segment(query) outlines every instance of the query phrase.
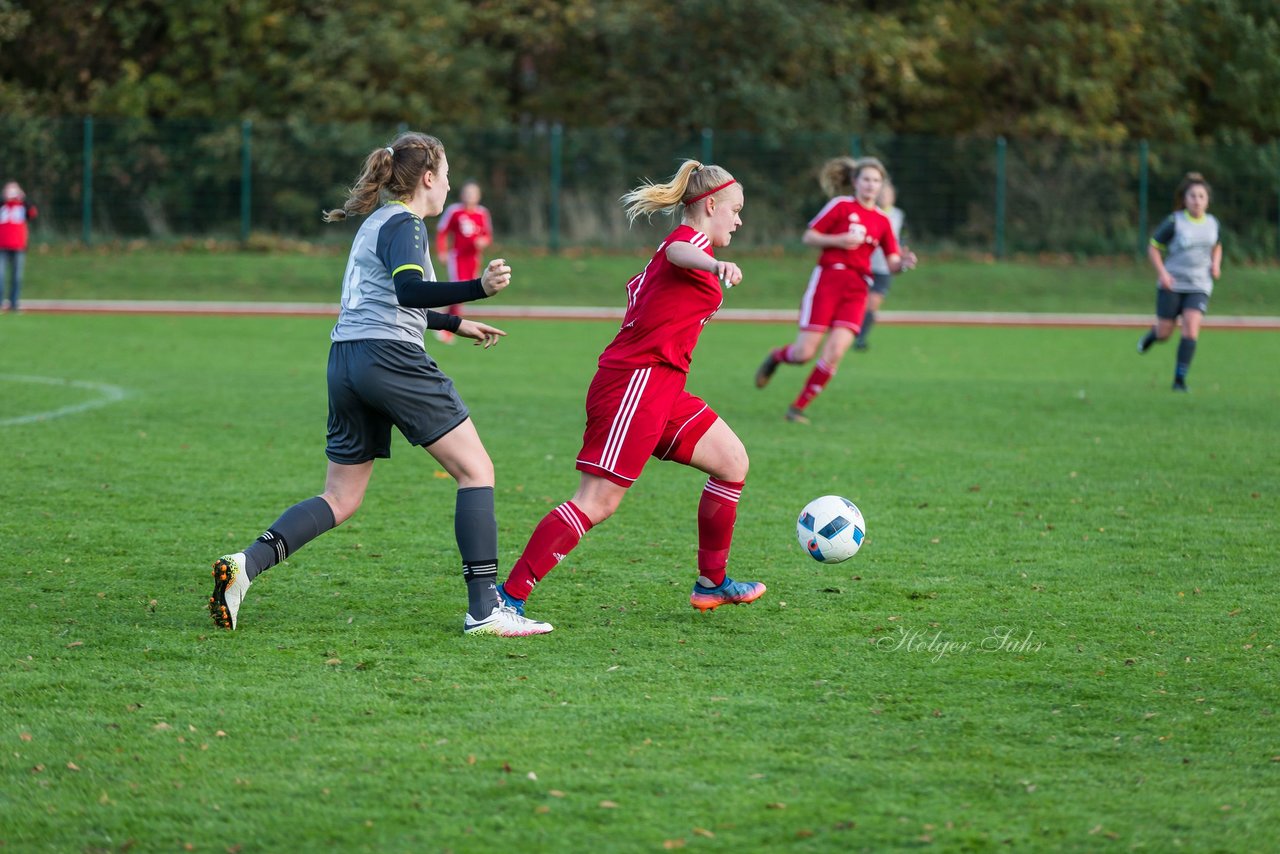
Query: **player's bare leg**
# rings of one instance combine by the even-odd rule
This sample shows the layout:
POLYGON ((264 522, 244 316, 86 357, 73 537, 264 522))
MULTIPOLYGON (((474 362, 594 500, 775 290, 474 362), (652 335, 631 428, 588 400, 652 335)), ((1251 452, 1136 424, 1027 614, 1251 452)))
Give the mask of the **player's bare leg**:
POLYGON ((835 374, 839 365, 855 339, 856 331, 843 325, 832 328, 827 336, 818 360, 805 385, 787 412, 786 419, 794 423, 810 423, 804 411, 835 374))
POLYGON ((804 364, 811 360, 819 349, 825 331, 800 331, 793 343, 776 348, 767 355, 756 372, 755 381, 757 388, 765 388, 780 364, 804 364))
POLYGON ((1137 348, 1139 354, 1144 354, 1156 343, 1165 341, 1171 336, 1175 326, 1176 319, 1157 318, 1156 322, 1140 341, 1137 348))

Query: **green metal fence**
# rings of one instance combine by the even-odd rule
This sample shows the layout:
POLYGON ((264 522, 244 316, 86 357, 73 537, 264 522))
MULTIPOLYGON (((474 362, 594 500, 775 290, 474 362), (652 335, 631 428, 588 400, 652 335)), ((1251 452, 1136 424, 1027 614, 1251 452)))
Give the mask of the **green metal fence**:
MULTIPOLYGON (((448 148, 455 184, 468 176, 480 181, 501 240, 561 249, 571 247, 634 247, 649 238, 628 228, 617 199, 640 179, 668 176, 684 156, 712 160, 730 169, 745 185, 747 204, 737 242, 755 247, 795 246, 803 226, 824 201, 815 176, 824 159, 841 154, 880 156, 891 170, 915 245, 1004 255, 1035 253, 1110 255, 1143 251, 1150 230, 1171 209, 1173 190, 1185 170, 1202 171, 1214 186, 1213 210, 1225 224, 1227 252, 1235 257, 1280 258, 1280 145, 1186 145, 1144 140, 1125 145, 1081 144, 1062 141, 865 134, 703 132, 685 135, 655 130, 581 129, 540 126, 505 130, 434 127, 448 148)), ((109 240, 185 238, 247 240, 256 233, 323 241, 346 239, 345 227, 322 225, 318 212, 341 202, 365 155, 405 128, 368 124, 322 124, 295 119, 267 121, 74 119, 0 120, 0 179, 19 179, 42 213, 34 239, 91 243, 109 240)))

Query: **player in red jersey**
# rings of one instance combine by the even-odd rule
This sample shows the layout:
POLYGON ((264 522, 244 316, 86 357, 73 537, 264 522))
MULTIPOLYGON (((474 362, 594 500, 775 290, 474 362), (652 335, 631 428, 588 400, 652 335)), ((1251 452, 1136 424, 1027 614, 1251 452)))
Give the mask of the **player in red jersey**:
POLYGON ((890 271, 895 273, 912 268, 918 259, 910 250, 902 256, 889 219, 875 205, 887 172, 879 159, 840 157, 826 162, 820 174, 820 184, 832 198, 810 222, 802 240, 806 245, 822 250, 801 303, 798 336, 792 344, 772 349, 756 372, 756 387, 765 387, 780 364, 805 364, 816 355, 825 335, 826 341, 819 359, 804 387, 785 415, 788 421, 808 423, 804 410, 835 373, 840 362, 861 329, 871 280, 871 258, 877 248, 882 248, 890 271), (854 196, 840 194, 852 188, 854 196))
POLYGON ((586 397, 587 424, 575 467, 583 474, 576 494, 542 518, 499 593, 520 614, 533 587, 577 545, 584 533, 613 514, 650 457, 678 462, 709 474, 698 508, 698 575, 689 601, 702 612, 726 604, 750 603, 766 592, 759 582, 735 582, 725 574, 738 503, 748 469, 748 458, 741 440, 706 403, 684 389, 692 354, 703 328, 724 302, 722 290, 737 284, 743 275, 735 263, 716 260, 712 249, 727 246, 740 221, 744 190, 725 169, 688 160, 666 184, 644 184, 622 197, 630 220, 664 210, 681 214, 681 222, 664 240, 646 267, 627 284, 627 308, 621 329, 602 354, 586 397))
POLYGON ((0 297, 3 293, 4 278, 8 278, 8 303, 10 312, 18 312, 22 281, 29 238, 28 223, 36 218, 38 213, 36 207, 28 202, 21 186, 15 180, 4 183, 0 211, 0 297))
MULTIPOLYGON (((482 252, 491 245, 493 236, 492 220, 488 209, 480 204, 481 191, 477 182, 470 180, 461 185, 459 193, 460 202, 449 206, 441 215, 437 228, 437 255, 447 265, 449 281, 465 281, 479 277, 482 252)), ((437 329, 436 338, 444 343, 452 343, 453 333, 437 329)), ((450 315, 461 316, 461 305, 450 305, 446 310, 450 315)))

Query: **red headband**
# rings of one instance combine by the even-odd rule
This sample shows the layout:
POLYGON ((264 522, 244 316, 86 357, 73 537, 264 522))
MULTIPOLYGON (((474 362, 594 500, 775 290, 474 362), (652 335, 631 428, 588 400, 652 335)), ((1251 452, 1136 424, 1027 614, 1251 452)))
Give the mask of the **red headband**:
POLYGON ((690 205, 719 191, 737 182, 733 177, 727 181, 684 202, 686 206, 690 205))

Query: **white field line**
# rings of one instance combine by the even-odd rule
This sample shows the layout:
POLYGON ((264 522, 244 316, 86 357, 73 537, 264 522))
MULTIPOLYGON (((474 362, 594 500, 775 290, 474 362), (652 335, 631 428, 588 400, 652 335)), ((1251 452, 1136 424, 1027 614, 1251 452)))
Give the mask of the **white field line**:
MULTIPOLYGON (((158 300, 24 300, 23 307, 25 311, 45 313, 168 314, 187 315, 310 316, 337 316, 337 305, 330 303, 196 301, 158 300)), ((1152 324, 1152 315, 1030 312, 899 311, 887 310, 878 313, 876 322, 903 325, 1094 327, 1146 327, 1152 324)), ((467 315, 493 319, 562 319, 621 320, 624 309, 612 307, 534 306, 493 305, 481 303, 468 307, 467 315)), ((798 314, 794 309, 721 309, 715 319, 736 322, 795 323, 798 314)), ((1203 325, 1215 328, 1273 330, 1280 329, 1280 316, 1221 316, 1207 315, 1203 325)))
POLYGON ((0 427, 14 426, 41 422, 63 417, 98 408, 123 400, 127 395, 125 390, 117 386, 103 383, 47 377, 0 374, 0 383, 7 382, 56 386, 97 392, 100 396, 86 401, 43 412, 0 419, 0 427))

